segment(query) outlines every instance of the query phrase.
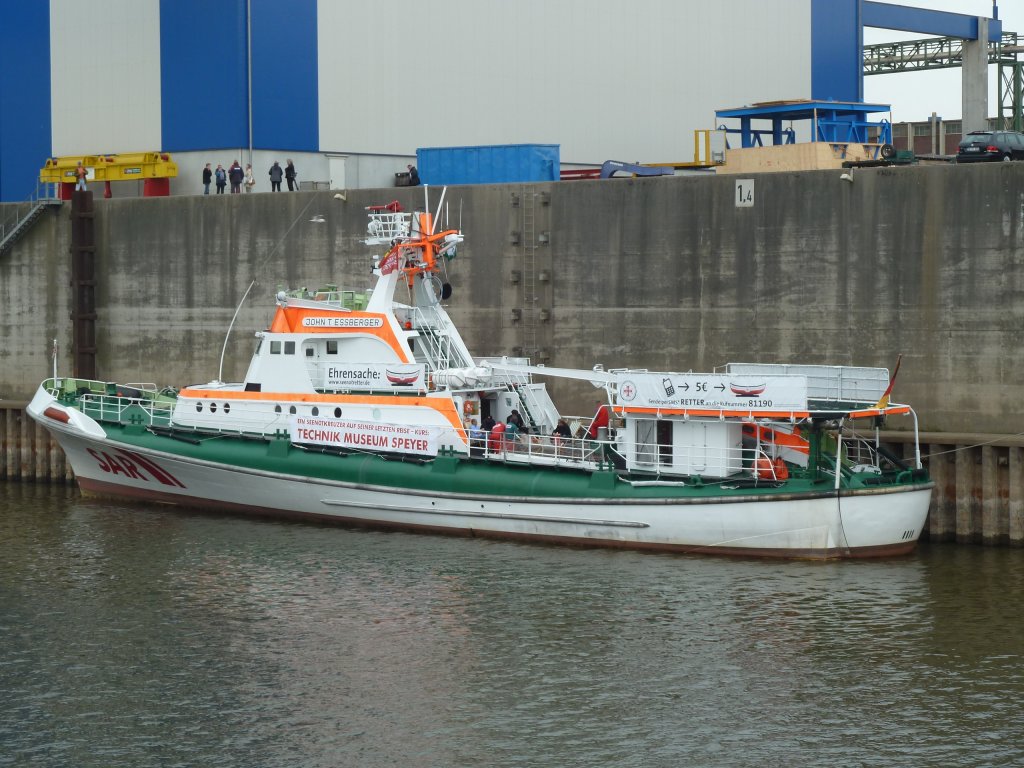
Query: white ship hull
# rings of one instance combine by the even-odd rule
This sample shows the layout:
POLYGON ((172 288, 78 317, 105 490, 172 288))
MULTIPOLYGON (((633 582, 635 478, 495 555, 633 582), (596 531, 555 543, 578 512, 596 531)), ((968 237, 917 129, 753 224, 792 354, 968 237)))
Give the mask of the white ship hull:
POLYGON ((915 489, 882 489, 850 495, 825 492, 812 496, 782 496, 695 500, 650 499, 630 501, 569 498, 559 499, 428 492, 306 478, 194 460, 82 434, 76 429, 48 425, 66 452, 82 490, 87 493, 274 517, 329 520, 352 525, 594 546, 743 555, 821 558, 891 555, 911 552, 925 523, 930 499, 930 485, 915 489), (124 452, 132 458, 133 471, 109 464, 103 457, 124 452))

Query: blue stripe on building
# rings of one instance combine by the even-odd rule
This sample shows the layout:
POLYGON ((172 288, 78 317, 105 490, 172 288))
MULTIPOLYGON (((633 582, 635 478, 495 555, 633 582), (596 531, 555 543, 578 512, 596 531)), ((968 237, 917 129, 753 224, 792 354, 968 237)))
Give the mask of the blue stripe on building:
POLYGON ((254 144, 256 148, 319 152, 317 9, 317 0, 291 0, 287 4, 274 0, 251 0, 252 19, 254 144))
POLYGON ((52 150, 52 131, 49 3, 20 0, 0 0, 0 133, 0 202, 26 200, 35 193, 39 172, 52 150))
POLYGON ((248 146, 248 83, 246 61, 247 40, 245 0, 160 0, 160 55, 162 99, 161 106, 162 150, 170 152, 243 147, 248 146))
POLYGON ((863 45, 860 4, 860 0, 811 0, 811 98, 815 100, 829 100, 855 102, 863 101, 862 49, 863 45))

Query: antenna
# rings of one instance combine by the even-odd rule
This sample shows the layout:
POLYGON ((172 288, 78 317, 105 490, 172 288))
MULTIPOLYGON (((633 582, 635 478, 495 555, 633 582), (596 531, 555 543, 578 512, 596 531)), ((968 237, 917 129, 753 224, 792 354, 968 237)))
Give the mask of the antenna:
MULTIPOLYGON (((306 213, 311 206, 323 193, 314 193, 310 198, 309 202, 304 206, 272 249, 256 268, 257 273, 264 267, 269 260, 278 250, 286 238, 306 213)), ((236 307, 235 311, 226 333, 219 364, 217 381, 223 383, 223 364, 229 337, 240 310, 251 290, 258 283, 254 277, 236 307)))
POLYGON ((447 187, 443 187, 440 199, 438 204, 437 211, 431 222, 431 230, 430 235, 434 234, 435 224, 438 219, 440 215, 441 209, 444 203, 447 187))

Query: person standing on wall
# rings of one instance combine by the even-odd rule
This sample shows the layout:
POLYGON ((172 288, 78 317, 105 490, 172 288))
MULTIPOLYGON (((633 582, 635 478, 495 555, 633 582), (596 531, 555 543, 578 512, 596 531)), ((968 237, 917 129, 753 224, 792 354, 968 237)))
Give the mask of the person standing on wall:
POLYGON ((246 192, 252 192, 256 182, 254 176, 251 164, 247 164, 245 174, 245 181, 244 181, 246 192))
POLYGON ((217 194, 223 194, 226 186, 227 179, 227 175, 221 164, 218 164, 215 173, 216 186, 217 194))
POLYGON ((272 190, 273 191, 281 191, 281 182, 283 175, 283 171, 276 160, 274 162, 269 172, 272 190))
POLYGON ((204 195, 210 195, 210 188, 212 181, 213 173, 211 169, 211 164, 207 163, 202 173, 202 181, 204 188, 204 195))
POLYGON ((420 184, 420 180, 417 168, 413 165, 409 164, 407 167, 409 176, 409 186, 417 186, 420 184))
POLYGON ((295 191, 297 188, 297 171, 291 159, 286 160, 285 177, 287 181, 289 191, 295 191))
POLYGON ((78 161, 75 171, 76 185, 76 191, 87 191, 87 170, 81 161, 78 161))
POLYGON ((241 192, 241 185, 244 179, 244 173, 239 162, 235 160, 229 170, 229 177, 231 184, 231 193, 233 194, 241 192))

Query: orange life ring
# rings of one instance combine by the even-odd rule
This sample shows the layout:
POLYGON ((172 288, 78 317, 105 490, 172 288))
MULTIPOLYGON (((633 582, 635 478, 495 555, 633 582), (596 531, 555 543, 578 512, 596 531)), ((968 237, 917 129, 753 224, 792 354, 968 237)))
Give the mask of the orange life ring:
POLYGON ((470 415, 474 412, 473 403, 471 400, 466 400, 463 406, 463 410, 465 415, 470 415))
POLYGON ((775 471, 773 463, 767 456, 763 455, 756 459, 754 468, 756 477, 760 479, 775 479, 775 471))
POLYGON ((781 458, 777 458, 773 461, 767 455, 761 455, 755 462, 754 470, 756 475, 759 479, 778 480, 784 480, 788 479, 789 475, 788 469, 785 463, 781 458))

